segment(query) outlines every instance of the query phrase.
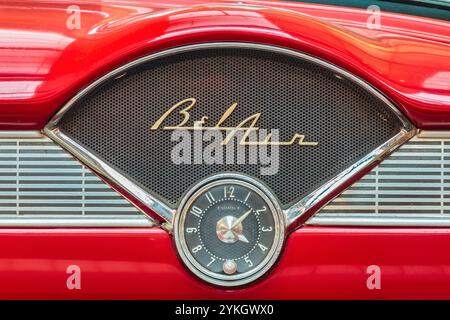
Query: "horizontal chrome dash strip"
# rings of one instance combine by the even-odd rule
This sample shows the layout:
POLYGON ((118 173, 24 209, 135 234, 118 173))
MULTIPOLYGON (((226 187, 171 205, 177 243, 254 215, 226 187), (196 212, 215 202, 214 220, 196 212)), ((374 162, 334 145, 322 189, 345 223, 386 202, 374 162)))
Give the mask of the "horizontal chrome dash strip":
POLYGON ((0 227, 152 227, 157 225, 149 219, 143 216, 141 217, 133 217, 116 215, 113 217, 94 216, 82 217, 74 215, 54 214, 42 214, 44 215, 23 216, 19 218, 14 215, 0 215, 0 227))
POLYGON ((436 131, 424 130, 420 130, 417 137, 423 139, 427 139, 450 140, 450 131, 436 131))
POLYGON ((392 227, 450 227, 450 216, 421 214, 379 214, 375 216, 368 214, 351 214, 348 213, 344 214, 318 214, 307 221, 306 225, 329 226, 376 226, 383 227, 381 226, 392 227))
POLYGON ((8 130, 10 131, 0 130, 0 139, 7 138, 11 138, 9 139, 16 138, 21 138, 19 139, 26 138, 42 138, 43 134, 39 131, 28 131, 22 130, 24 131, 16 131, 8 130))

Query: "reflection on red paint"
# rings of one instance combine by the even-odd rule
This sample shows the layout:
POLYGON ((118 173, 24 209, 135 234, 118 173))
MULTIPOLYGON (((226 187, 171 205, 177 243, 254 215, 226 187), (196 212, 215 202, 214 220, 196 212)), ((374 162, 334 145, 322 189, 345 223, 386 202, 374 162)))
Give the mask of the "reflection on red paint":
POLYGON ((15 229, 0 230, 0 298, 87 298, 170 299, 321 299, 419 298, 430 299, 450 298, 450 255, 443 254, 450 244, 450 229, 386 228, 330 228, 306 227, 291 234, 279 262, 268 276, 258 282, 240 289, 224 290, 207 285, 188 272, 178 260, 170 236, 162 229, 43 229, 39 230, 15 229), (79 266, 81 274, 81 290, 68 290, 66 283, 68 278, 67 267, 72 265, 79 266), (367 288, 368 266, 379 265, 381 289, 374 290, 367 288))
POLYGON ((0 12, 0 129, 41 129, 52 115, 79 90, 110 70, 140 56, 171 47, 201 42, 238 41, 262 43, 286 47, 313 55, 338 65, 361 77, 389 96, 416 125, 422 128, 450 128, 449 96, 450 70, 450 47, 449 22, 384 12, 381 13, 381 30, 367 28, 368 11, 361 9, 276 1, 247 1, 239 6, 230 0, 228 5, 204 4, 199 0, 171 0, 164 3, 154 3, 146 1, 130 1, 125 4, 94 1, 80 5, 82 21, 80 30, 66 29, 67 9, 64 3, 24 2, 1 2, 0 12))

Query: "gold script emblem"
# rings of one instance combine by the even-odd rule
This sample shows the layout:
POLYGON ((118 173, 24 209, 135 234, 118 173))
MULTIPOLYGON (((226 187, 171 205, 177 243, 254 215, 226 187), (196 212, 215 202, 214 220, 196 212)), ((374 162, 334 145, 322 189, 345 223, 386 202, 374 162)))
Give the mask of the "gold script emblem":
POLYGON ((155 122, 151 128, 151 130, 158 130, 167 117, 173 113, 177 108, 183 108, 177 113, 181 116, 181 120, 176 126, 163 126, 161 130, 187 130, 191 131, 200 130, 204 131, 209 130, 218 130, 227 132, 225 138, 222 142, 222 145, 227 145, 231 139, 235 136, 238 131, 243 131, 243 136, 239 143, 241 145, 269 145, 288 146, 296 143, 302 146, 317 146, 319 142, 313 142, 305 141, 305 137, 303 134, 295 133, 289 141, 272 141, 272 133, 268 133, 262 141, 249 141, 248 137, 252 131, 257 131, 260 129, 257 125, 258 121, 261 116, 261 113, 256 113, 241 121, 237 126, 233 127, 222 126, 223 124, 230 116, 237 107, 237 103, 235 102, 225 111, 215 126, 202 126, 208 122, 208 116, 203 116, 200 121, 194 122, 197 124, 193 126, 187 125, 190 118, 190 112, 196 103, 196 98, 187 98, 175 104, 170 108, 155 122))

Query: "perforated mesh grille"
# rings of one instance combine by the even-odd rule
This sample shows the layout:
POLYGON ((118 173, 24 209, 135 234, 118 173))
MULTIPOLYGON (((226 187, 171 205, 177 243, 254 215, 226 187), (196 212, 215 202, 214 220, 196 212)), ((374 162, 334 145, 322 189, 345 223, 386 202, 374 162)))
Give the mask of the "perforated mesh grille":
MULTIPOLYGON (((310 62, 280 54, 250 49, 200 49, 154 60, 133 68, 123 76, 107 82, 79 100, 64 116, 59 125, 63 132, 123 173, 140 186, 174 206, 189 187, 207 176, 225 171, 243 173, 259 178, 273 190, 283 205, 289 205, 311 192, 399 132, 401 124, 396 115, 380 100, 354 83, 325 68, 310 62), (164 112, 176 103, 191 96, 198 100, 191 113, 191 120, 200 120, 202 116, 208 116, 210 126, 214 125, 232 103, 237 102, 238 106, 226 123, 231 126, 239 124, 243 120, 256 113, 262 113, 258 123, 260 128, 279 129, 281 140, 289 140, 295 132, 305 134, 306 140, 319 142, 318 147, 304 147, 296 145, 280 147, 280 165, 278 174, 261 176, 261 164, 174 164, 171 159, 171 151, 177 142, 171 141, 171 131, 153 131, 149 128, 164 112)), ((176 125, 181 119, 173 114, 164 125, 176 125)))

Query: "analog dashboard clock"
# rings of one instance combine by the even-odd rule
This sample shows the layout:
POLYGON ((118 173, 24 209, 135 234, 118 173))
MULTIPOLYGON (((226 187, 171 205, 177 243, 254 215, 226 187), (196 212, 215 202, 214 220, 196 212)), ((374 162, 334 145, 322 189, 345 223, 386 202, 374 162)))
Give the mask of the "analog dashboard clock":
POLYGON ((262 183, 246 176, 231 174, 223 174, 206 179, 192 189, 184 198, 176 214, 174 226, 174 238, 180 256, 186 265, 195 275, 212 284, 223 286, 238 286, 254 281, 266 273, 273 265, 277 259, 282 248, 285 236, 285 217, 276 199, 272 194, 262 183))

